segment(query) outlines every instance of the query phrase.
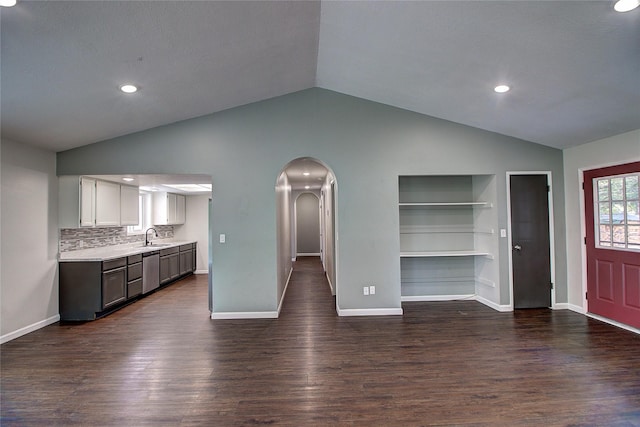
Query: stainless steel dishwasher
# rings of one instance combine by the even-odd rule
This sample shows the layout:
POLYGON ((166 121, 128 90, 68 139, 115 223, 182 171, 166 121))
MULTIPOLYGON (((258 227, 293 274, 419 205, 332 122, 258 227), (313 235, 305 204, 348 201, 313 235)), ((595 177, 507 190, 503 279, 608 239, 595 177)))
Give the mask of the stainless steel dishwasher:
POLYGON ((159 251, 151 251, 143 254, 143 273, 142 280, 143 278, 142 293, 144 294, 148 293, 159 287, 159 251))

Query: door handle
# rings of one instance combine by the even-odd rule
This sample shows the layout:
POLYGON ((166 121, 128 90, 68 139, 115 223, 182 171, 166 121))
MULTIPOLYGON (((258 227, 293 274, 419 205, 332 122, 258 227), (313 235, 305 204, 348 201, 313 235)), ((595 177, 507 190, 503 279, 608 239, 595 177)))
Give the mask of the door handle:
POLYGON ((515 245, 513 248, 514 250, 521 251, 522 247, 519 245, 515 245))

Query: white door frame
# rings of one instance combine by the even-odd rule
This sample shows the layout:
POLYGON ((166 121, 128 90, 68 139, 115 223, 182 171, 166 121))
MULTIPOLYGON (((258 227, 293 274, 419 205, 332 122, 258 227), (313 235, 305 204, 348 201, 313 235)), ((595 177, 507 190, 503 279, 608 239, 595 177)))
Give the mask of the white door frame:
POLYGON ((549 188, 548 196, 549 220, 550 256, 550 279, 553 285, 551 292, 551 308, 555 309, 560 308, 556 306, 556 284, 555 257, 554 221, 552 171, 506 171, 506 178, 507 215, 508 251, 509 283, 510 300, 509 309, 514 310, 513 256, 512 252, 513 244, 512 237, 511 198, 510 194, 511 192, 510 177, 522 175, 545 175, 547 178, 547 184, 549 188))

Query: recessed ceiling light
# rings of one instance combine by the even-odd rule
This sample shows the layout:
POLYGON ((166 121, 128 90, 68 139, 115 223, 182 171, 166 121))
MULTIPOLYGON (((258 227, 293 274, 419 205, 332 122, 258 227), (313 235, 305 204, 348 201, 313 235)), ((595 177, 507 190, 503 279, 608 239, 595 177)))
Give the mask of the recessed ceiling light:
POLYGON ((16 5, 16 0, 0 0, 0 7, 12 7, 16 5))
POLYGON ((128 182, 134 181, 134 178, 128 177, 123 177, 122 180, 128 182))
POLYGON ((500 93, 504 93, 509 91, 510 89, 511 88, 507 85, 499 85, 494 88, 494 90, 495 92, 500 93))
POLYGON ((311 174, 308 172, 303 172, 304 177, 305 176, 309 176, 311 174))
POLYGON ((614 5, 614 9, 618 12, 627 12, 632 10, 640 6, 640 0, 618 0, 614 5))
POLYGON ((310 190, 310 186, 308 185, 307 184, 304 188, 308 190, 309 188, 310 190))
POLYGON ((130 84, 125 84, 120 87, 120 90, 125 93, 134 93, 139 89, 135 86, 130 84))

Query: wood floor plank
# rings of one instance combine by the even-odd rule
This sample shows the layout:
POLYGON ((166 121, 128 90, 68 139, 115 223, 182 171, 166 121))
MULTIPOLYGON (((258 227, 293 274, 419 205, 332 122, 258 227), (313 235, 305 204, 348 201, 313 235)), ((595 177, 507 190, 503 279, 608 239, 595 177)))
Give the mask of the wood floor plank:
POLYGON ((339 318, 318 258, 298 259, 279 319, 210 320, 207 309, 207 276, 191 276, 93 323, 52 325, 1 345, 0 426, 62 425, 126 426, 249 426, 253 425, 310 426, 422 426, 433 425, 490 426, 640 426, 640 336, 569 311, 533 310, 499 313, 477 302, 405 303, 403 317, 339 318))

